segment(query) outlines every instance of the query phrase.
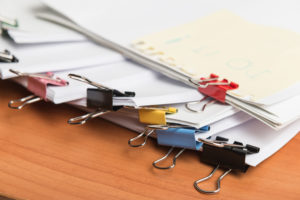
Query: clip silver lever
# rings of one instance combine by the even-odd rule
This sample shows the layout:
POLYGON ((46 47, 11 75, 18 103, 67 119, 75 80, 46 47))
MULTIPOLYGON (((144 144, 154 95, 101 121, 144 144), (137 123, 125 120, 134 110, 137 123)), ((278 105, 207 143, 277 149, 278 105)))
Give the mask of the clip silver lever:
POLYGON ((110 88, 101 84, 95 82, 83 76, 76 74, 74 74, 70 73, 72 74, 68 74, 69 78, 71 78, 71 79, 86 83, 90 85, 94 86, 100 89, 112 90, 114 90, 110 88))
POLYGON ((205 88, 206 88, 211 85, 229 85, 230 83, 214 82, 213 82, 212 83, 208 81, 217 81, 219 78, 217 77, 215 78, 208 78, 203 80, 199 79, 201 80, 196 80, 192 78, 189 78, 189 82, 193 84, 198 87, 205 88), (199 84, 201 83, 205 83, 206 84, 199 84), (209 83, 206 83, 207 81, 209 83))
POLYGON ((216 171, 219 167, 219 166, 218 164, 208 176, 198 180, 194 182, 194 188, 198 191, 202 193, 209 194, 215 194, 219 192, 220 190, 221 185, 219 184, 221 184, 221 180, 228 174, 233 170, 231 169, 229 169, 222 174, 218 179, 217 182, 217 186, 216 190, 207 190, 201 189, 198 185, 199 183, 211 178, 216 171))
POLYGON ((23 108, 25 106, 29 104, 31 104, 42 100, 43 99, 39 97, 34 95, 31 95, 20 99, 14 100, 9 101, 8 106, 10 108, 15 109, 19 109, 19 110, 23 108), (16 104, 21 104, 17 106, 15 106, 13 105, 16 104))
POLYGON ((84 115, 69 119, 68 122, 69 124, 74 125, 80 125, 84 124, 88 121, 92 119, 100 116, 109 112, 111 111, 107 111, 97 110, 97 111, 89 113, 84 115))
POLYGON ((205 97, 200 100, 201 101, 190 102, 186 103, 185 106, 186 109, 193 112, 203 112, 206 108, 207 106, 216 102, 218 101, 214 99, 213 99, 209 101, 202 106, 201 110, 196 109, 192 108, 192 105, 195 105, 200 104, 200 103, 208 98, 209 98, 209 96, 205 96, 205 97))
POLYGON ((179 151, 174 157, 172 163, 172 165, 164 167, 158 166, 157 164, 162 161, 166 159, 171 153, 174 149, 174 147, 171 147, 167 153, 166 155, 159 159, 153 162, 152 164, 155 168, 160 169, 171 169, 175 167, 177 158, 186 150, 184 148, 179 151))
POLYGON ((142 133, 135 137, 128 140, 128 145, 132 147, 140 147, 144 146, 147 142, 148 137, 153 133, 155 129, 154 129, 147 127, 142 133), (140 138, 141 138, 144 137, 144 139, 142 143, 138 144, 133 144, 133 142, 140 138))
POLYGON ((0 62, 10 63, 17 62, 18 62, 18 59, 13 55, 6 49, 4 51, 0 52, 0 62))
POLYGON ((148 137, 153 133, 154 133, 154 131, 158 129, 161 130, 166 130, 170 128, 180 128, 189 127, 189 126, 173 124, 169 124, 165 125, 148 125, 142 133, 141 133, 137 136, 128 140, 128 145, 132 147, 140 147, 146 145, 148 137), (135 141, 143 137, 144 137, 144 139, 142 143, 138 144, 131 144, 135 141))
POLYGON ((10 72, 16 74, 18 76, 23 76, 35 78, 39 78, 48 80, 53 81, 59 82, 63 82, 63 80, 59 78, 55 77, 51 74, 39 74, 31 73, 21 72, 17 70, 11 69, 9 69, 10 72))

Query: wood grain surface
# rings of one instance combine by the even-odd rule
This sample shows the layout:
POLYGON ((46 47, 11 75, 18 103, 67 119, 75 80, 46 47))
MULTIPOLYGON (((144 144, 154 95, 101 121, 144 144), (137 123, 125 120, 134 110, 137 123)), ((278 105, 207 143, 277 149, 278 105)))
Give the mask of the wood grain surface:
MULTIPOLYGON (((221 192, 216 195, 206 195, 198 193, 193 187, 193 181, 207 175, 212 170, 212 166, 202 164, 199 160, 200 153, 189 151, 185 152, 177 159, 177 166, 171 170, 158 170, 153 168, 151 163, 158 158, 165 154, 168 148, 157 146, 155 141, 151 139, 144 148, 132 148, 127 145, 127 140, 137 134, 101 119, 95 119, 83 126, 71 126, 65 122, 70 118, 83 113, 67 105, 55 105, 43 102, 28 106, 21 110, 8 109, 7 104, 9 100, 23 97, 29 94, 21 87, 9 81, 0 81, 0 194, 7 197, 19 199, 35 199, 39 200, 52 199, 142 199, 182 199, 186 200, 197 199, 220 199, 225 200, 240 199, 300 199, 300 135, 297 136, 277 153, 256 168, 250 168, 246 174, 236 173, 230 174, 224 178, 221 184, 221 192)), ((216 177, 202 186, 208 189, 213 189, 216 177)), ((219 170, 216 175, 220 175, 223 171, 219 170)))

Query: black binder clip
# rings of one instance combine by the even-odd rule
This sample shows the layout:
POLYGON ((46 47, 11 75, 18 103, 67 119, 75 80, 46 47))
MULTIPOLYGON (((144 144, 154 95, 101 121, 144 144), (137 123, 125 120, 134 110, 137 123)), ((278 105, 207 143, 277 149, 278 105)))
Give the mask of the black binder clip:
POLYGON ((0 52, 0 62, 9 63, 17 63, 19 60, 6 49, 4 51, 0 52))
POLYGON ((112 89, 108 87, 92 81, 85 77, 75 74, 69 74, 68 76, 73 79, 76 80, 89 84, 96 87, 97 88, 88 88, 87 91, 87 107, 89 108, 96 109, 96 111, 78 117, 72 118, 67 122, 72 125, 77 124, 83 124, 87 122, 89 120, 102 115, 109 112, 113 111, 117 111, 123 107, 124 106, 114 106, 113 103, 113 97, 134 97, 136 93, 126 91, 123 93, 115 89, 112 89))
POLYGON ((213 170, 208 176, 198 180, 194 182, 194 186, 196 190, 202 193, 211 194, 217 194, 220 190, 220 183, 223 178, 233 170, 241 171, 245 173, 249 167, 245 162, 246 155, 251 154, 258 153, 260 149, 258 147, 247 144, 243 146, 243 143, 235 141, 232 145, 228 143, 228 139, 223 137, 217 136, 215 140, 209 140, 199 139, 199 141, 203 143, 203 151, 200 158, 201 162, 202 162, 216 166, 213 170), (217 189, 210 191, 202 189, 198 186, 199 183, 211 178, 218 168, 222 168, 227 169, 217 180, 217 189))

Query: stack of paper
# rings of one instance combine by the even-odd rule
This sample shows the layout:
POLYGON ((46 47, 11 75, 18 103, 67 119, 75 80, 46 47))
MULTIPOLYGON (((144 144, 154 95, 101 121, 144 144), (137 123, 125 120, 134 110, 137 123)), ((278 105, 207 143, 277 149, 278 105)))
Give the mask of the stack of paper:
POLYGON ((0 21, 4 33, 0 39, 0 78, 5 79, 10 78, 27 88, 34 95, 9 102, 10 107, 20 109, 25 105, 42 100, 48 101, 56 104, 67 103, 86 111, 86 115, 69 119, 69 124, 82 124, 95 117, 101 117, 142 134, 128 142, 132 146, 142 146, 146 143, 134 145, 136 139, 144 137, 145 142, 149 136, 155 137, 160 145, 203 151, 205 161, 227 168, 244 171, 250 166, 255 166, 272 155, 296 135, 300 128, 300 80, 299 76, 300 54, 300 32, 295 24, 284 27, 278 20, 275 24, 266 18, 262 20, 253 14, 242 12, 247 8, 234 1, 227 5, 192 0, 184 1, 142 1, 133 0, 129 3, 118 0, 108 1, 72 1, 72 7, 67 0, 32 0, 21 3, 16 7, 12 1, 1 0, 0 14, 10 19, 18 19, 18 25, 12 26, 4 21, 0 21), (211 84, 218 96, 223 95, 224 101, 220 100, 213 95, 204 95, 208 87, 207 83, 211 84), (223 89, 232 85, 220 85, 222 78, 236 83, 234 88, 222 93, 223 89), (202 81, 212 73, 223 77, 211 82, 202 81), (241 163, 238 167, 234 161, 235 155, 241 163), (226 8, 236 13, 217 9, 226 8), (233 155, 232 159, 228 159, 227 153, 233 155))

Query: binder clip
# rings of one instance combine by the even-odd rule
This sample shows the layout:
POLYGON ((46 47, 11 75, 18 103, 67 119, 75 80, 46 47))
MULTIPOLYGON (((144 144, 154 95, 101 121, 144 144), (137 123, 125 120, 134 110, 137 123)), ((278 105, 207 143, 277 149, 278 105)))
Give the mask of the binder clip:
POLYGON ((204 126, 203 128, 197 129, 191 127, 177 128, 161 129, 156 130, 157 140, 159 145, 171 146, 171 147, 165 156, 157 160, 152 163, 155 168, 162 169, 170 169, 175 167, 177 158, 187 149, 197 150, 201 150, 200 149, 202 145, 202 142, 197 141, 195 133, 202 133, 206 132, 210 130, 210 126, 204 126), (176 147, 182 149, 174 156, 173 160, 172 165, 164 167, 158 166, 157 164, 166 159, 170 154, 176 147))
POLYGON ((6 49, 4 51, 0 52, 0 62, 11 63, 17 63, 19 60, 6 49))
POLYGON ((87 107, 90 108, 95 108, 96 110, 97 111, 93 112, 78 117, 72 118, 68 121, 68 123, 73 125, 78 124, 84 124, 89 120, 107 113, 113 111, 117 111, 123 107, 124 106, 114 106, 113 103, 113 97, 134 97, 136 93, 126 91, 123 93, 117 90, 109 88, 109 87, 94 82, 85 77, 75 74, 69 74, 69 77, 75 80, 77 80, 86 83, 95 87, 97 88, 88 88, 87 91, 87 107))
MULTIPOLYGON (((215 99, 210 101, 202 107, 202 112, 208 104, 211 104, 217 101, 224 103, 226 103, 226 94, 228 90, 233 90, 238 88, 239 86, 238 84, 233 82, 229 82, 227 79, 219 80, 219 76, 214 74, 211 74, 209 78, 201 78, 200 81, 196 81, 192 79, 189 79, 190 82, 198 86, 198 91, 208 96, 204 97, 200 102, 205 100, 208 97, 215 99)), ((191 107, 192 104, 200 103, 198 102, 192 102, 187 104, 186 103, 186 108, 191 111, 195 112, 199 112, 201 110, 196 110, 192 108, 191 107)))
MULTIPOLYGON (((172 114, 177 112, 177 108, 171 107, 141 107, 143 108, 138 108, 139 117, 139 121, 142 123, 148 124, 143 132, 141 133, 137 136, 128 140, 128 142, 129 146, 134 147, 140 147, 145 145, 149 136, 157 129, 167 129, 171 126, 174 127, 182 127, 182 125, 167 124, 165 115, 168 114, 172 114), (142 143, 138 144, 134 144, 132 143, 142 137, 144 137, 144 139, 142 143)), ((132 108, 130 107, 125 107, 128 108, 132 108)))
POLYGON ((5 27, 3 26, 18 27, 18 21, 15 19, 11 19, 0 15, 0 35, 1 35, 5 27))
POLYGON ((236 141, 232 144, 228 143, 228 139, 223 137, 217 136, 215 140, 211 140, 199 139, 199 141, 203 143, 203 150, 200 158, 201 162, 202 162, 216 166, 213 170, 208 176, 198 180, 194 182, 194 186, 196 190, 202 193, 209 194, 214 194, 220 192, 220 183, 223 178, 233 170, 241 171, 245 173, 249 167, 245 162, 246 155, 251 154, 258 153, 260 149, 258 147, 247 144, 243 146, 243 143, 236 141), (205 190, 199 187, 198 184, 212 177, 215 172, 216 172, 218 168, 224 168, 227 170, 217 179, 217 189, 211 191, 205 190))
POLYGON ((200 150, 202 143, 196 139, 196 133, 204 133, 209 131, 210 130, 210 126, 205 126, 199 129, 198 129, 190 127, 176 128, 169 128, 165 130, 161 129, 156 130, 157 140, 158 144, 161 145, 167 146, 171 146, 188 149, 196 150, 200 150))
POLYGON ((26 76, 28 77, 27 81, 28 81, 27 89, 33 93, 35 95, 31 95, 17 100, 11 100, 8 104, 9 107, 13 109, 21 109, 26 105, 34 103, 43 100, 47 101, 47 88, 49 85, 56 86, 64 86, 68 85, 68 82, 57 77, 53 77, 53 73, 48 72, 46 75, 35 74, 29 73, 22 73, 18 71, 10 69, 10 73, 11 72, 18 75, 19 76, 26 76))
POLYGON ((152 107, 143 107, 138 110, 139 116, 139 121, 146 124, 155 125, 167 125, 166 118, 166 114, 172 114, 177 112, 177 108, 171 107, 166 108, 152 107))

